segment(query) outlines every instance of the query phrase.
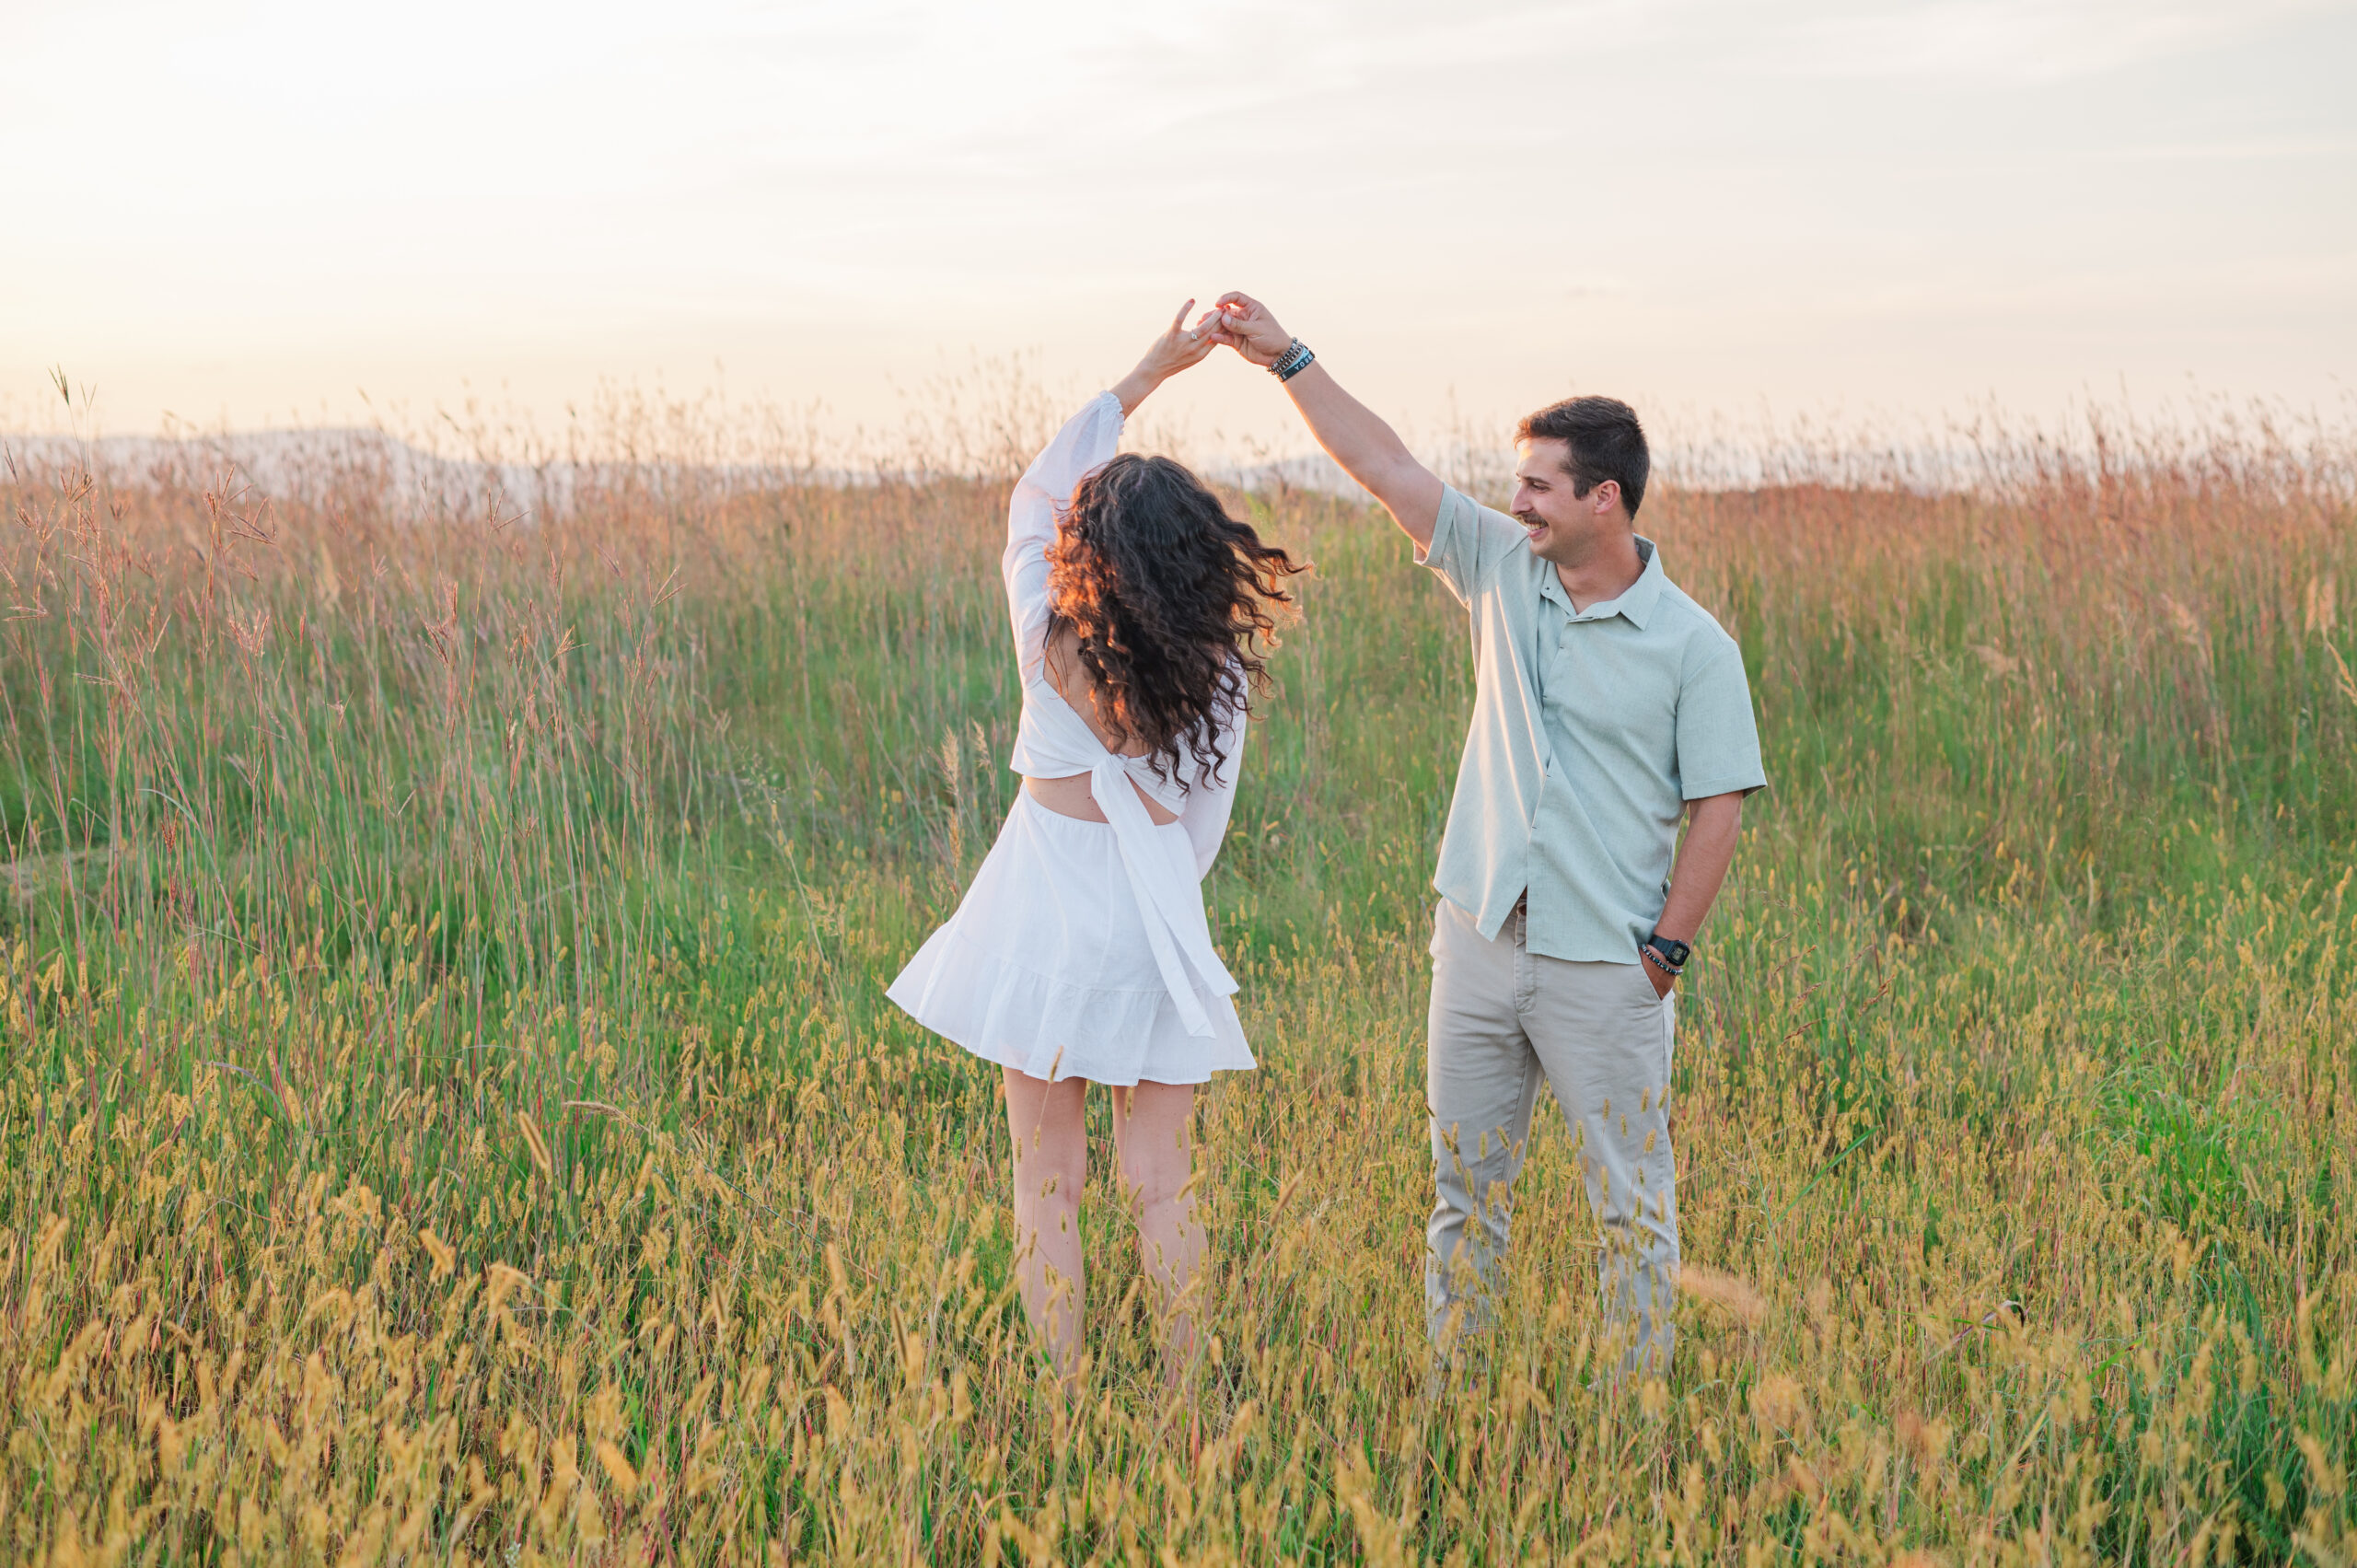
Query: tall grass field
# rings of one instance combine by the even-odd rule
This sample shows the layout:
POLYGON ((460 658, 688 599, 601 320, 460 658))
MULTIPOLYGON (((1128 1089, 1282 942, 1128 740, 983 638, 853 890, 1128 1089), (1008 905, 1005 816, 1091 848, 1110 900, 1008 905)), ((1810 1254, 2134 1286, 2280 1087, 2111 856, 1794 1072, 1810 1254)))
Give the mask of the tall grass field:
POLYGON ((1033 1350, 1012 1275, 1006 1139, 995 1074, 898 1015, 882 988, 960 894, 1012 800, 1016 675, 996 571, 1006 483, 639 456, 424 488, 361 448, 259 492, 191 464, 142 470, 53 454, 0 477, 0 1560, 48 1563, 1238 1562, 1779 1564, 2357 1564, 2357 513, 2350 450, 2246 422, 2192 435, 2009 444, 1962 487, 1816 483, 1660 487, 1640 519, 1671 571, 1744 645, 1771 774, 1685 986, 1675 1062, 1686 1272, 1667 1379, 1607 1377, 1590 1222, 1559 1120, 1534 1137, 1501 1326, 1460 1389, 1427 1390, 1421 1290, 1429 877, 1470 701, 1466 621, 1376 511, 1348 498, 1272 487, 1230 500, 1315 565, 1251 738, 1231 838, 1206 888, 1260 1067, 1199 1098, 1200 1195, 1213 1246, 1201 1369, 1172 1395, 1109 1157, 1090 1173, 1086 1375, 1067 1401, 1033 1350))

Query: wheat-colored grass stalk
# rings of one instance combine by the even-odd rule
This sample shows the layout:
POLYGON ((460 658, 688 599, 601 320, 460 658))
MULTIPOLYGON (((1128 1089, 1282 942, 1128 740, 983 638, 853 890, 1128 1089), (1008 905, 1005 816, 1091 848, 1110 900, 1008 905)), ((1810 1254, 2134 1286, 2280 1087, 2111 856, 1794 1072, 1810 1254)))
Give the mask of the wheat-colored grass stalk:
POLYGON ((1690 981, 1677 1052, 1684 1303, 1668 1380, 1613 1378, 1577 1167, 1553 1127, 1534 1140, 1499 1323, 1458 1388, 1427 1398, 1418 1232, 1429 1199, 1421 1075, 1427 874, 1469 695, 1460 616, 1364 509, 1302 492, 1237 501, 1317 561, 1211 892, 1262 1068, 1205 1095, 1198 1195, 1213 1245, 1200 1377, 1169 1396, 1105 1166, 1088 1195, 1090 1363, 1070 1400, 1042 1373, 1013 1292, 1002 1113, 991 1074, 908 1026, 878 993, 975 864, 1009 799, 1013 675, 993 573, 997 486, 883 472, 853 486, 644 403, 594 441, 424 497, 379 458, 339 457, 263 495, 201 472, 19 471, 9 481, 0 662, 0 1542, 27 1562, 1189 1561, 2187 1562, 2357 1559, 2347 1478, 2357 1453, 2350 854, 2357 821, 2357 714, 2332 585, 2355 568, 2346 463, 2247 429, 2198 450, 2118 437, 2093 461, 2023 443, 1973 491, 1664 489, 1645 508, 1668 565, 1745 643, 1773 776, 1690 981))

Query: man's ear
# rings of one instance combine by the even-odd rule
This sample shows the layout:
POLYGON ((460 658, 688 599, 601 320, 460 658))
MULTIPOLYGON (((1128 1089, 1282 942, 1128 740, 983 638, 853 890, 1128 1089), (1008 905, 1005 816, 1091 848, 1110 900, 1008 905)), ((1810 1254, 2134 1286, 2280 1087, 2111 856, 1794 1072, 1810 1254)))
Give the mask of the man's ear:
POLYGON ((1589 500, 1596 514, 1600 516, 1612 510, 1620 502, 1620 491, 1617 480, 1605 480, 1597 483, 1590 493, 1589 500))

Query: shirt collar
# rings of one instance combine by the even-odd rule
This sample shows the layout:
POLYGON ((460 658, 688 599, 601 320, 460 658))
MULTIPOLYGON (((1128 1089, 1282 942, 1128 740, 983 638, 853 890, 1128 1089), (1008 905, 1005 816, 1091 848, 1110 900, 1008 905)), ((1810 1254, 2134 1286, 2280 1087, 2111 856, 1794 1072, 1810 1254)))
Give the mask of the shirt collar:
POLYGON ((1574 610, 1557 573, 1550 566, 1542 575, 1540 588, 1541 596, 1555 602, 1571 621, 1581 621, 1602 620, 1618 614, 1641 630, 1644 629, 1667 581, 1653 541, 1642 535, 1634 538, 1643 566, 1639 578, 1617 598, 1594 604, 1583 612, 1574 610))

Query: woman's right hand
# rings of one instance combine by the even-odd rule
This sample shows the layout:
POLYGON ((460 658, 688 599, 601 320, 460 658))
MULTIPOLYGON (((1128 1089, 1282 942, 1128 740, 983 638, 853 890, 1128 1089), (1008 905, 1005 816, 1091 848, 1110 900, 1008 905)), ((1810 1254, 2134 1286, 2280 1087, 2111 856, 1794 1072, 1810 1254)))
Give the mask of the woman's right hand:
POLYGON ((1126 418, 1154 389, 1171 376, 1200 363, 1225 339, 1220 330, 1220 311, 1208 311, 1190 330, 1185 325, 1187 314, 1196 302, 1191 298, 1181 305, 1168 329, 1152 343, 1135 368, 1112 389, 1126 418))

